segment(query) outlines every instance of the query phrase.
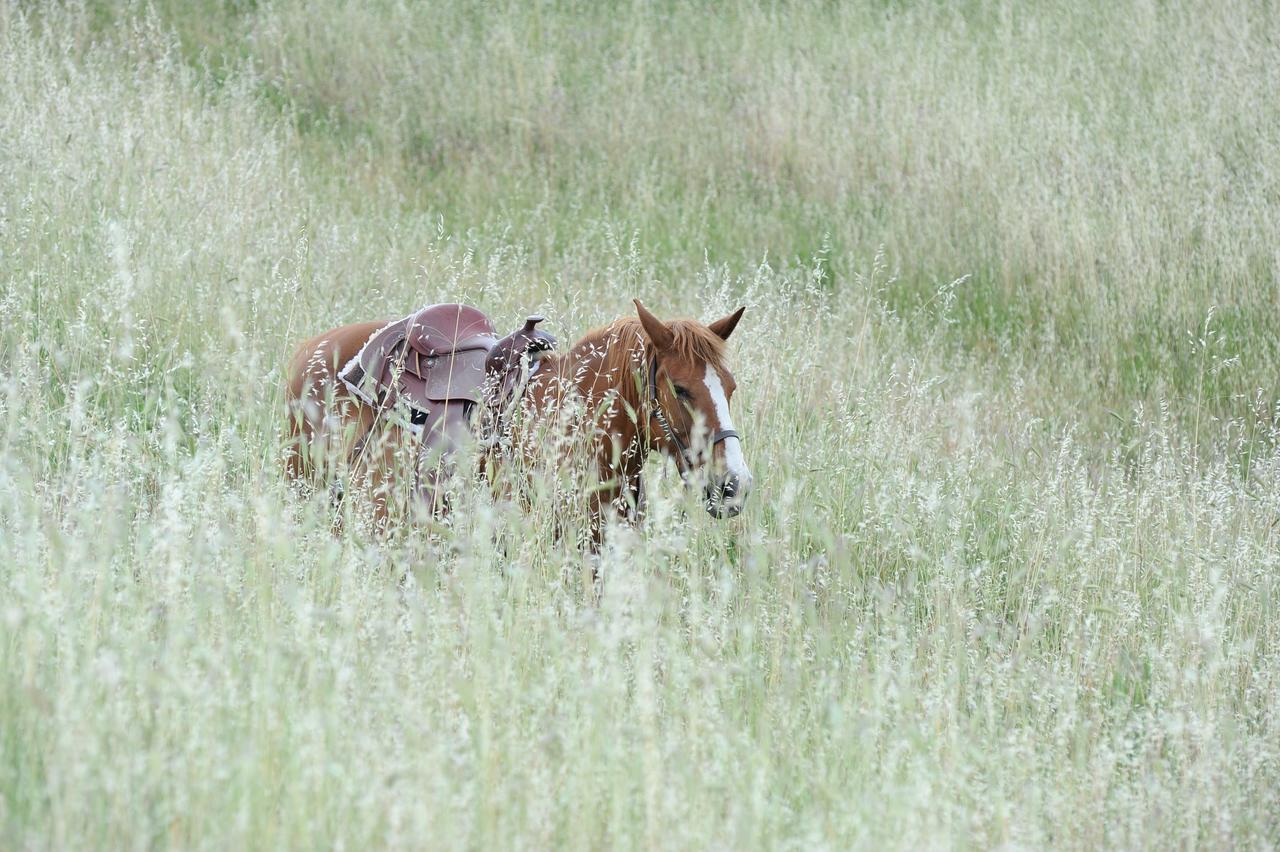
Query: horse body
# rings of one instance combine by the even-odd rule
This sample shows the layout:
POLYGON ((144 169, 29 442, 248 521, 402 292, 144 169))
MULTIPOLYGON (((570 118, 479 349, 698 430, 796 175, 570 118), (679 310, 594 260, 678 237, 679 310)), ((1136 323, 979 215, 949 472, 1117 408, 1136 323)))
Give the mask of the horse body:
MULTIPOLYGON (((632 520, 639 515, 643 499, 642 472, 649 453, 657 450, 674 459, 687 484, 704 484, 707 510, 716 517, 737 515, 752 484, 728 407, 736 384, 725 362, 725 342, 742 316, 742 309, 707 326, 692 320, 659 321, 637 301, 637 314, 592 331, 563 353, 541 351, 521 396, 512 401, 521 414, 507 431, 507 445, 493 447, 484 455, 483 466, 491 475, 518 454, 531 462, 551 452, 566 456, 553 461, 568 461, 565 441, 557 449, 537 436, 571 434, 581 440, 596 480, 588 495, 592 540, 598 546, 605 517, 611 512, 632 520)), ((383 324, 379 323, 358 323, 329 331, 304 343, 291 363, 287 391, 291 412, 287 471, 293 478, 324 478, 334 471, 314 464, 319 459, 352 465, 358 479, 383 494, 394 482, 397 465, 412 448, 414 436, 392 422, 381 423, 374 408, 354 397, 337 376, 343 366, 383 324), (376 428, 377 451, 352 458, 353 447, 367 448, 376 428)), ((375 510, 385 515, 385 497, 375 510)))

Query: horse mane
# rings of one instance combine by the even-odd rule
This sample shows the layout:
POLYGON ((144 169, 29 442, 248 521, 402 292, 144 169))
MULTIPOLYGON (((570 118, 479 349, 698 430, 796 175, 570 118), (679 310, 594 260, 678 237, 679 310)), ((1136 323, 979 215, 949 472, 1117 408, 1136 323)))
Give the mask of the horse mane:
MULTIPOLYGON (((606 361, 617 365, 637 359, 649 345, 639 318, 631 316, 618 319, 605 326, 590 330, 574 347, 574 351, 584 347, 603 347, 607 352, 606 361)), ((704 361, 716 367, 724 366, 725 342, 706 326, 692 319, 677 319, 666 322, 673 335, 673 341, 670 347, 678 357, 688 361, 704 361)))
MULTIPOLYGON (((633 406, 640 406, 639 387, 631 378, 637 371, 645 370, 651 346, 638 317, 629 316, 590 330, 565 353, 544 355, 550 373, 556 374, 572 383, 588 399, 599 399, 604 393, 616 393, 633 406)), ((724 366, 725 342, 707 327, 693 319, 676 319, 666 323, 674 336, 670 350, 677 357, 691 361, 704 361, 718 368, 724 366)))

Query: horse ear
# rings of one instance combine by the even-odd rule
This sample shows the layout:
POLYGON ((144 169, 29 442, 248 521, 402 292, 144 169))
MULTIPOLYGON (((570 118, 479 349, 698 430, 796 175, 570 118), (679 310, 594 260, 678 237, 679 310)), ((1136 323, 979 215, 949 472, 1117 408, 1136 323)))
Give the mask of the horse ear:
POLYGON ((737 325, 745 310, 745 306, 738 309, 733 313, 709 324, 708 328, 722 339, 727 340, 737 325))
POLYGON ((674 335, 668 326, 647 310, 638 299, 634 299, 638 315, 645 333, 653 344, 659 349, 667 349, 674 340, 674 335))

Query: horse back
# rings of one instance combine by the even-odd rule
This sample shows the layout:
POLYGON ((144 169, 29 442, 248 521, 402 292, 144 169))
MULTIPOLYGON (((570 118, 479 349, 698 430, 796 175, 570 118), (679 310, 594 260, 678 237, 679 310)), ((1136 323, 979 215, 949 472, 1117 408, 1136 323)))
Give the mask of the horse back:
POLYGON ((331 382, 344 364, 358 353, 363 344, 379 329, 386 325, 386 321, 356 323, 329 330, 303 342, 292 356, 287 374, 287 394, 290 399, 300 398, 314 385, 325 382, 331 382))

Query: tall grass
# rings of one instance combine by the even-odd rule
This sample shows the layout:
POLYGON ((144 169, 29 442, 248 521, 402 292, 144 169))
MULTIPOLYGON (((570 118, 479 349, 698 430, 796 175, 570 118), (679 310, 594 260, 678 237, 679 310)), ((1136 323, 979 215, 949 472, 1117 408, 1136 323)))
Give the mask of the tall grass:
POLYGON ((0 847, 564 847, 1267 846, 1280 831, 1280 669, 1276 618, 1280 465, 1273 414, 1276 313, 1276 14, 1264 5, 883 6, 638 4, 606 10, 592 5, 228 4, 212 9, 173 1, 149 7, 0 7, 0 724, 0 847), (454 298, 480 305, 505 326, 538 309, 563 341, 626 310, 636 294, 661 312, 715 317, 744 302, 749 310, 732 344, 737 414, 758 494, 739 520, 714 522, 655 464, 648 524, 609 536, 598 595, 587 588, 589 557, 551 539, 552 506, 519 511, 469 491, 451 523, 371 537, 356 523, 333 532, 327 506, 295 496, 279 478, 281 366, 292 343, 327 326, 454 298))

